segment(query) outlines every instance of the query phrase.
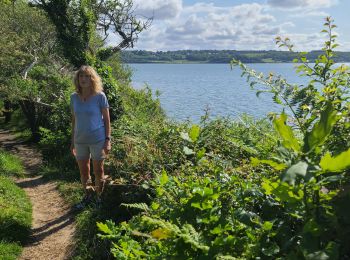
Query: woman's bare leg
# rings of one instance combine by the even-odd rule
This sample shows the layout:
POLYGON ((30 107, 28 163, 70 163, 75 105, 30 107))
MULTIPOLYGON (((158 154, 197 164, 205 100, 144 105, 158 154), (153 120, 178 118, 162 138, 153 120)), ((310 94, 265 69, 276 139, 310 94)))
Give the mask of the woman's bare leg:
POLYGON ((81 182, 85 191, 86 191, 86 186, 87 180, 91 178, 90 175, 90 159, 85 159, 87 160, 77 160, 78 166, 79 166, 81 182))
POLYGON ((102 183, 104 176, 104 160, 93 160, 93 169, 95 177, 95 188, 98 195, 102 192, 102 183))

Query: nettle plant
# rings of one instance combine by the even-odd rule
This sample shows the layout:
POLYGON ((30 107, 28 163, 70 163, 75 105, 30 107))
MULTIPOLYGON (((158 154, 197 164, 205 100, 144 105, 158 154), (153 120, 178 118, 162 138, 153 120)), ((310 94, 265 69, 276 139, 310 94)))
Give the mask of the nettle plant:
MULTIPOLYGON (((335 207, 344 195, 350 197, 346 187, 349 183, 350 151, 348 143, 343 141, 349 138, 349 102, 350 72, 348 66, 336 64, 332 59, 336 54, 334 50, 338 45, 333 30, 336 26, 331 18, 327 17, 324 24, 325 28, 322 32, 327 36, 323 49, 324 53, 317 58, 313 63, 309 63, 306 53, 300 53, 298 58, 294 60, 297 72, 311 80, 305 85, 290 84, 283 77, 270 74, 266 76, 251 69, 237 60, 232 61, 232 66, 240 66, 252 89, 257 91, 257 95, 264 93, 271 93, 275 102, 284 106, 283 112, 279 115, 273 114, 272 123, 280 138, 279 146, 276 154, 266 159, 251 158, 252 165, 266 164, 281 173, 280 178, 263 179, 262 186, 267 197, 273 199, 285 212, 285 219, 289 219, 290 228, 281 228, 286 224, 286 220, 275 220, 274 224, 277 233, 271 235, 270 239, 278 240, 279 246, 287 252, 289 257, 302 257, 306 259, 335 259, 349 254, 349 239, 343 239, 350 234, 350 216, 346 213, 347 209, 335 207), (287 239, 282 243, 281 239, 277 239, 278 235, 283 230, 288 230, 287 239), (346 227, 339 227, 345 223, 346 227)), ((288 38, 283 39, 277 36, 276 43, 281 47, 286 47, 293 52, 293 46, 288 38)))

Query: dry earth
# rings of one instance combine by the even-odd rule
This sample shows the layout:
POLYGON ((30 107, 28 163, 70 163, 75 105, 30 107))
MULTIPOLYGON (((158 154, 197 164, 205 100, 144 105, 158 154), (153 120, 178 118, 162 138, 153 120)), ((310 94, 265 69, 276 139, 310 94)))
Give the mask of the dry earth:
POLYGON ((41 163, 41 156, 39 152, 20 141, 16 140, 15 135, 7 130, 0 130, 0 143, 2 148, 18 156, 22 161, 26 170, 26 178, 16 179, 17 185, 24 189, 31 201, 33 208, 33 217, 31 235, 29 241, 24 247, 22 255, 19 259, 26 260, 32 259, 39 260, 64 259, 69 259, 70 255, 73 236, 75 231, 74 214, 70 211, 70 207, 61 197, 57 189, 57 183, 45 180, 42 176, 36 174, 41 163))

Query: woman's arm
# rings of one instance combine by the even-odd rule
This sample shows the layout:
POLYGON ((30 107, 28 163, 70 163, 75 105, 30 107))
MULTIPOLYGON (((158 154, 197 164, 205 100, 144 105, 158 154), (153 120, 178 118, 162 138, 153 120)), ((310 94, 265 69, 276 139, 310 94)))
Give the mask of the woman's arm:
POLYGON ((74 141, 75 124, 75 117, 73 111, 72 113, 72 125, 71 129, 72 128, 71 139, 71 143, 70 150, 71 148, 71 152, 75 157, 74 141))
POLYGON ((105 127, 105 131, 106 137, 104 149, 106 154, 108 154, 111 149, 111 139, 110 141, 111 133, 111 129, 110 120, 109 109, 107 108, 103 108, 102 111, 103 118, 105 127))

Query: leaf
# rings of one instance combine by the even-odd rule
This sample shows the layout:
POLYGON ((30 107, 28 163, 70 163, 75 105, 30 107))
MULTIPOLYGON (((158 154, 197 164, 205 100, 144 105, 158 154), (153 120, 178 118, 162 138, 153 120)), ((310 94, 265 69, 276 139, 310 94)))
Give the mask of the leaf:
POLYGON ((160 228, 153 230, 151 233, 152 237, 153 237, 159 240, 164 239, 166 239, 170 237, 171 236, 171 232, 169 230, 161 228, 160 228))
POLYGON ((323 251, 318 251, 316 252, 310 253, 306 255, 304 255, 306 260, 328 260, 330 259, 328 255, 323 251))
POLYGON ((262 226, 263 230, 268 231, 272 229, 273 225, 273 223, 269 221, 265 221, 263 225, 262 226))
POLYGON ((203 187, 195 187, 194 189, 193 187, 192 193, 194 193, 198 194, 202 197, 206 197, 214 194, 214 193, 213 189, 207 187, 201 188, 203 187))
POLYGON ((153 210, 157 210, 160 206, 161 205, 155 202, 152 202, 151 207, 153 210))
POLYGON ((305 145, 304 148, 305 152, 308 152, 312 150, 316 147, 322 145, 325 141, 327 137, 330 133, 334 125, 337 121, 337 112, 333 107, 331 103, 329 103, 326 107, 324 111, 322 111, 320 120, 315 124, 312 130, 305 135, 305 139, 304 141, 305 145))
POLYGON ((262 248, 262 251, 264 255, 268 256, 272 256, 278 253, 279 253, 280 249, 278 245, 275 243, 271 244, 268 248, 262 248))
POLYGON ((202 210, 202 208, 200 202, 192 202, 191 205, 192 207, 197 208, 201 210, 202 210))
POLYGON ((106 234, 107 234, 111 235, 112 233, 112 232, 107 225, 101 222, 97 222, 96 224, 99 230, 105 233, 106 234))
POLYGON ((204 156, 206 151, 204 147, 198 151, 196 156, 198 161, 199 160, 202 158, 204 157, 202 156, 204 156))
POLYGON ((127 208, 132 208, 141 210, 145 211, 149 211, 149 208, 147 204, 145 203, 121 203, 120 206, 123 206, 127 208))
POLYGON ((274 161, 270 160, 260 160, 256 158, 252 157, 250 158, 251 160, 251 164, 254 166, 256 166, 262 163, 265 164, 266 164, 277 170, 282 170, 286 168, 287 166, 287 165, 282 163, 278 163, 274 161))
POLYGON ((246 225, 250 226, 254 226, 253 219, 256 218, 254 219, 258 218, 258 215, 256 213, 249 211, 247 211, 243 209, 238 209, 236 212, 237 215, 236 216, 238 220, 246 225))
POLYGON ((348 150, 334 157, 333 158, 329 152, 327 153, 321 158, 320 165, 323 171, 338 172, 342 171, 349 167, 350 165, 350 149, 348 149, 348 150))
POLYGON ((167 174, 165 170, 164 171, 163 169, 162 174, 159 180, 160 181, 160 185, 163 185, 167 183, 169 179, 168 178, 167 174))
POLYGON ((270 195, 274 192, 272 191, 276 188, 271 184, 270 180, 266 179, 263 179, 265 180, 261 183, 261 187, 265 190, 265 194, 268 195, 270 195))
POLYGON ((190 155, 194 154, 194 151, 186 146, 183 148, 183 150, 186 155, 190 155))
POLYGON ((341 175, 332 175, 334 176, 329 176, 325 178, 318 182, 319 185, 322 185, 334 182, 338 182, 344 177, 341 175))
POLYGON ((200 133, 200 127, 198 125, 194 124, 194 126, 193 124, 190 130, 189 135, 189 136, 193 142, 197 141, 198 138, 200 133))
POLYGON ((283 141, 282 142, 283 146, 289 149, 291 149, 297 152, 300 151, 300 145, 298 141, 295 137, 293 132, 290 126, 289 127, 286 123, 287 115, 283 112, 280 117, 273 120, 273 124, 275 128, 281 137, 283 141))
POLYGON ((303 233, 309 233, 313 235, 311 236, 318 237, 323 231, 324 230, 320 226, 314 219, 310 219, 304 226, 303 229, 303 233))
POLYGON ((327 255, 329 255, 329 258, 332 259, 339 259, 339 244, 336 243, 332 241, 327 244, 326 249, 327 255))
POLYGON ((309 164, 303 161, 301 161, 291 166, 282 176, 282 181, 285 182, 290 183, 288 184, 294 185, 296 180, 297 176, 300 176, 305 177, 307 172, 308 165, 309 164))
POLYGON ((322 250, 306 254, 305 257, 306 260, 328 260, 339 259, 339 244, 336 243, 332 241, 330 242, 329 242, 324 250, 322 250))
POLYGON ((190 138, 188 133, 184 132, 181 132, 180 135, 180 137, 184 140, 191 142, 193 142, 191 138, 190 138))

